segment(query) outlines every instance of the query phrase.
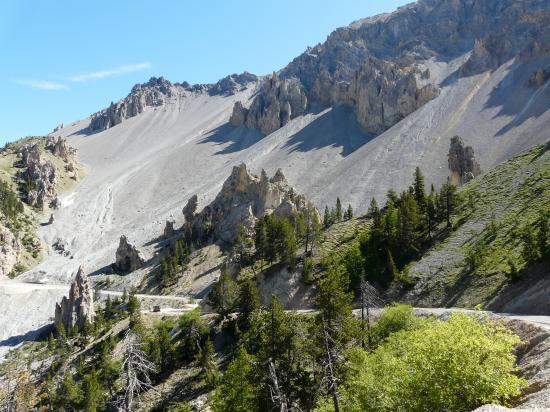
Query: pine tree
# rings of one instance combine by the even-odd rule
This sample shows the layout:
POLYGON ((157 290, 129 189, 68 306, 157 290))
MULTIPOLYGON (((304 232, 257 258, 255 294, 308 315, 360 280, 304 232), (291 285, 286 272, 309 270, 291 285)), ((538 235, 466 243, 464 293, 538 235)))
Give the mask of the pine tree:
POLYGON ((425 186, 424 177, 419 167, 416 167, 414 175, 414 181, 413 185, 414 189, 414 196, 417 203, 421 211, 424 212, 426 211, 426 201, 425 186))
POLYGON ((92 371, 84 377, 84 384, 83 409, 87 412, 94 412, 101 408, 103 403, 104 397, 104 391, 101 385, 98 372, 93 368, 92 371))
POLYGON ((238 296, 239 316, 238 320, 240 331, 245 332, 249 330, 252 322, 252 316, 260 307, 260 300, 257 288, 253 278, 249 277, 246 277, 239 281, 239 292, 238 296))
POLYGON ((141 306, 139 301, 136 295, 136 291, 133 287, 128 297, 128 301, 127 308, 130 320, 129 325, 132 330, 138 330, 141 326, 141 311, 140 313, 141 306))
POLYGON ((232 312, 235 306, 237 295, 237 291, 235 283, 226 267, 223 267, 221 275, 217 283, 213 287, 208 295, 208 302, 213 309, 224 318, 230 313, 232 312))
POLYGON ((330 227, 331 224, 330 213, 328 206, 325 206, 324 216, 323 221, 324 227, 326 228, 330 227))
POLYGON ((61 382, 56 392, 54 399, 54 410, 63 410, 67 411, 74 410, 78 410, 82 400, 82 395, 80 386, 75 382, 71 373, 65 373, 61 382))
POLYGON ((546 259, 550 258, 550 243, 549 245, 550 237, 550 211, 546 211, 542 210, 536 222, 538 229, 537 244, 539 253, 542 258, 546 259))
POLYGON ((351 204, 348 204, 347 214, 347 218, 348 220, 352 219, 354 215, 353 214, 353 210, 351 204))
POLYGON ((267 259, 267 240, 266 219, 261 217, 256 223, 255 228, 255 234, 254 241, 256 252, 256 258, 261 261, 263 266, 263 260, 267 259))
POLYGON ((205 378, 207 383, 211 385, 215 383, 218 379, 219 374, 216 363, 214 357, 215 353, 213 344, 210 338, 208 338, 203 346, 200 351, 198 358, 198 364, 201 369, 201 373, 205 378))
POLYGON ((342 207, 341 202, 339 197, 338 196, 336 201, 335 218, 338 223, 339 222, 342 220, 342 207))

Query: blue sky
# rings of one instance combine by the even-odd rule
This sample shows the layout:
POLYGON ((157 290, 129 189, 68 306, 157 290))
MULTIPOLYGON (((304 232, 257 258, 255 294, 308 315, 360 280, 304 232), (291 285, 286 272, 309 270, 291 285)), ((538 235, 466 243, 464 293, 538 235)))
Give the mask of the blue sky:
POLYGON ((273 2, 212 0, 188 1, 95 0, 91 1, 59 0, 3 0, 0 4, 0 77, 2 96, 0 111, 0 144, 28 135, 47 134, 60 122, 68 123, 86 116, 125 96, 134 84, 148 80, 152 76, 163 76, 174 82, 212 83, 228 74, 246 70, 256 74, 265 74, 283 67, 307 47, 322 42, 331 31, 360 18, 390 11, 410 1, 394 0, 375 1, 363 0, 278 0, 273 2))

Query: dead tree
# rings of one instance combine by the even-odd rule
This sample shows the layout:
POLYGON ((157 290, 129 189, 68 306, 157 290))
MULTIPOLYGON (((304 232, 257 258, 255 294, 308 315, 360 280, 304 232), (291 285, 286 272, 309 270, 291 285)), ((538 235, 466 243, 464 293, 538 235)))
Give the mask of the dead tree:
POLYGON ((124 384, 124 391, 119 400, 119 404, 122 409, 127 412, 131 412, 134 407, 134 400, 140 393, 152 388, 150 374, 155 372, 156 369, 152 362, 147 359, 146 355, 141 347, 142 345, 137 334, 131 330, 128 330, 125 335, 123 343, 125 347, 125 353, 122 368, 123 369, 122 380, 124 384))
POLYGON ((274 404, 279 410, 281 412, 288 412, 287 401, 281 390, 279 385, 274 363, 270 358, 269 365, 269 372, 272 385, 270 385, 271 397, 274 404))
POLYGON ((327 330, 324 319, 322 319, 324 340, 325 352, 325 378, 327 382, 328 389, 333 401, 334 411, 336 412, 340 412, 339 401, 339 397, 336 374, 335 373, 335 363, 337 356, 334 349, 334 343, 327 330))
POLYGON ((366 350, 365 335, 365 324, 366 324, 368 335, 368 343, 371 347, 371 335, 370 331, 371 327, 370 318, 370 310, 373 308, 379 308, 383 306, 383 300, 376 289, 367 281, 363 279, 360 286, 360 294, 361 316, 361 340, 362 348, 366 350), (365 314, 366 316, 366 323, 365 320, 365 314))

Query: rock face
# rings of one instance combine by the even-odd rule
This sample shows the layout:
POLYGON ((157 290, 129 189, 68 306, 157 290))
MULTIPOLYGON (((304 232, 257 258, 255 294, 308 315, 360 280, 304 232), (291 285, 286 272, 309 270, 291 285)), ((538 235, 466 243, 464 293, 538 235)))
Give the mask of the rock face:
POLYGON ((439 95, 439 89, 431 84, 420 87, 417 81, 417 76, 414 72, 401 69, 395 64, 376 59, 370 58, 366 63, 362 65, 351 84, 351 93, 346 100, 350 101, 355 108, 357 119, 360 125, 368 132, 378 134, 383 132, 423 105, 430 100, 439 95))
POLYGON ((47 138, 45 148, 51 151, 53 155, 59 157, 65 162, 69 162, 69 156, 71 155, 71 151, 69 147, 65 138, 60 136, 56 137, 51 136, 47 138))
POLYGON ((163 235, 165 238, 169 238, 173 236, 175 233, 175 227, 174 229, 175 222, 172 220, 167 220, 165 226, 163 233, 163 235))
MULTIPOLYGON (((487 0, 482 2, 470 0, 422 0, 399 8, 393 13, 380 15, 358 21, 334 31, 325 42, 308 49, 294 60, 279 73, 280 81, 290 80, 302 88, 309 102, 327 106, 347 105, 355 109, 359 123, 370 133, 381 133, 437 95, 439 86, 423 65, 424 61, 434 58, 447 60, 471 52, 469 58, 458 71, 464 77, 495 68, 518 55, 523 61, 549 55, 548 22, 550 15, 550 4, 545 0, 487 0)), ((276 115, 266 109, 263 122, 246 122, 246 126, 260 128, 264 134, 277 129, 276 115)), ((268 99, 269 87, 264 87, 254 99, 260 104, 268 99)), ((235 109, 232 124, 239 125, 242 111, 235 109)))
POLYGON ((119 246, 116 252, 116 256, 115 265, 117 269, 123 272, 131 272, 140 268, 143 267, 144 259, 140 256, 139 252, 135 246, 130 244, 127 239, 123 234, 120 238, 119 246))
POLYGON ((48 204, 54 208, 59 207, 59 200, 57 196, 56 186, 58 179, 58 175, 56 167, 49 161, 43 161, 37 143, 23 146, 18 153, 21 158, 22 166, 26 169, 23 173, 23 178, 28 183, 29 187, 26 200, 29 205, 42 209, 48 204))
POLYGON ((92 115, 91 121, 89 126, 91 131, 105 130, 118 124, 128 118, 133 117, 143 112, 146 107, 155 107, 163 105, 167 100, 178 93, 178 88, 170 82, 162 77, 152 77, 147 83, 135 85, 127 97, 118 102, 112 104, 106 109, 92 115))
POLYGON ((218 239, 231 243, 236 238, 240 224, 250 230, 254 227, 256 220, 264 215, 272 213, 280 217, 289 217, 303 211, 307 206, 306 198, 302 195, 297 194, 287 181, 280 169, 271 179, 263 169, 260 177, 250 174, 244 162, 240 166, 234 167, 231 174, 214 200, 199 213, 189 213, 190 210, 196 210, 196 199, 195 195, 184 209, 187 213, 184 229, 191 230, 196 236, 207 236, 212 234, 218 239))
POLYGON ((537 88, 541 86, 547 82, 550 78, 550 68, 546 69, 545 69, 541 67, 536 72, 532 74, 528 81, 529 88, 530 87, 537 88))
POLYGON ((241 74, 232 74, 220 80, 215 84, 208 88, 208 93, 211 95, 231 95, 238 91, 242 90, 244 88, 250 83, 255 83, 258 81, 258 77, 251 73, 245 71, 241 74))
POLYGON ((448 164, 451 176, 450 176, 452 184, 459 186, 466 183, 481 173, 481 169, 475 157, 473 148, 470 146, 464 146, 462 139, 458 136, 453 136, 451 140, 450 148, 448 156, 448 164))
POLYGON ((8 275, 19 261, 23 250, 21 243, 11 230, 2 222, 0 222, 0 277, 8 275))
POLYGON ((72 283, 70 288, 69 297, 64 296, 61 302, 56 304, 55 311, 55 327, 63 326, 66 331, 76 328, 82 330, 86 322, 93 323, 95 316, 93 297, 93 290, 87 276, 81 267, 78 271, 75 279, 72 283))
POLYGON ((268 135, 288 123, 291 119, 303 114, 307 107, 307 98, 302 87, 298 81, 294 79, 290 79, 280 80, 277 74, 273 73, 271 77, 263 83, 259 94, 254 98, 249 109, 245 110, 240 102, 235 103, 232 115, 230 121, 234 126, 239 126, 243 124, 250 128, 259 129, 264 135, 268 135))

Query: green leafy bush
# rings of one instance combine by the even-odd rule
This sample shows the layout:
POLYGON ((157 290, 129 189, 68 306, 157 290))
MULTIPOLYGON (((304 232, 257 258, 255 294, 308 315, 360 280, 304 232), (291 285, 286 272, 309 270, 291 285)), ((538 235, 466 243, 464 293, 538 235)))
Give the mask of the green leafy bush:
MULTIPOLYGON (((519 342, 519 338, 503 327, 484 318, 479 319, 463 314, 454 314, 446 321, 424 321, 413 330, 404 330, 391 334, 384 343, 371 353, 355 347, 348 354, 349 371, 341 389, 342 409, 348 411, 459 411, 470 410, 487 403, 504 403, 519 394, 526 381, 516 376, 514 348, 519 342)), ((331 401, 325 398, 318 406, 318 411, 331 411, 331 401)))

